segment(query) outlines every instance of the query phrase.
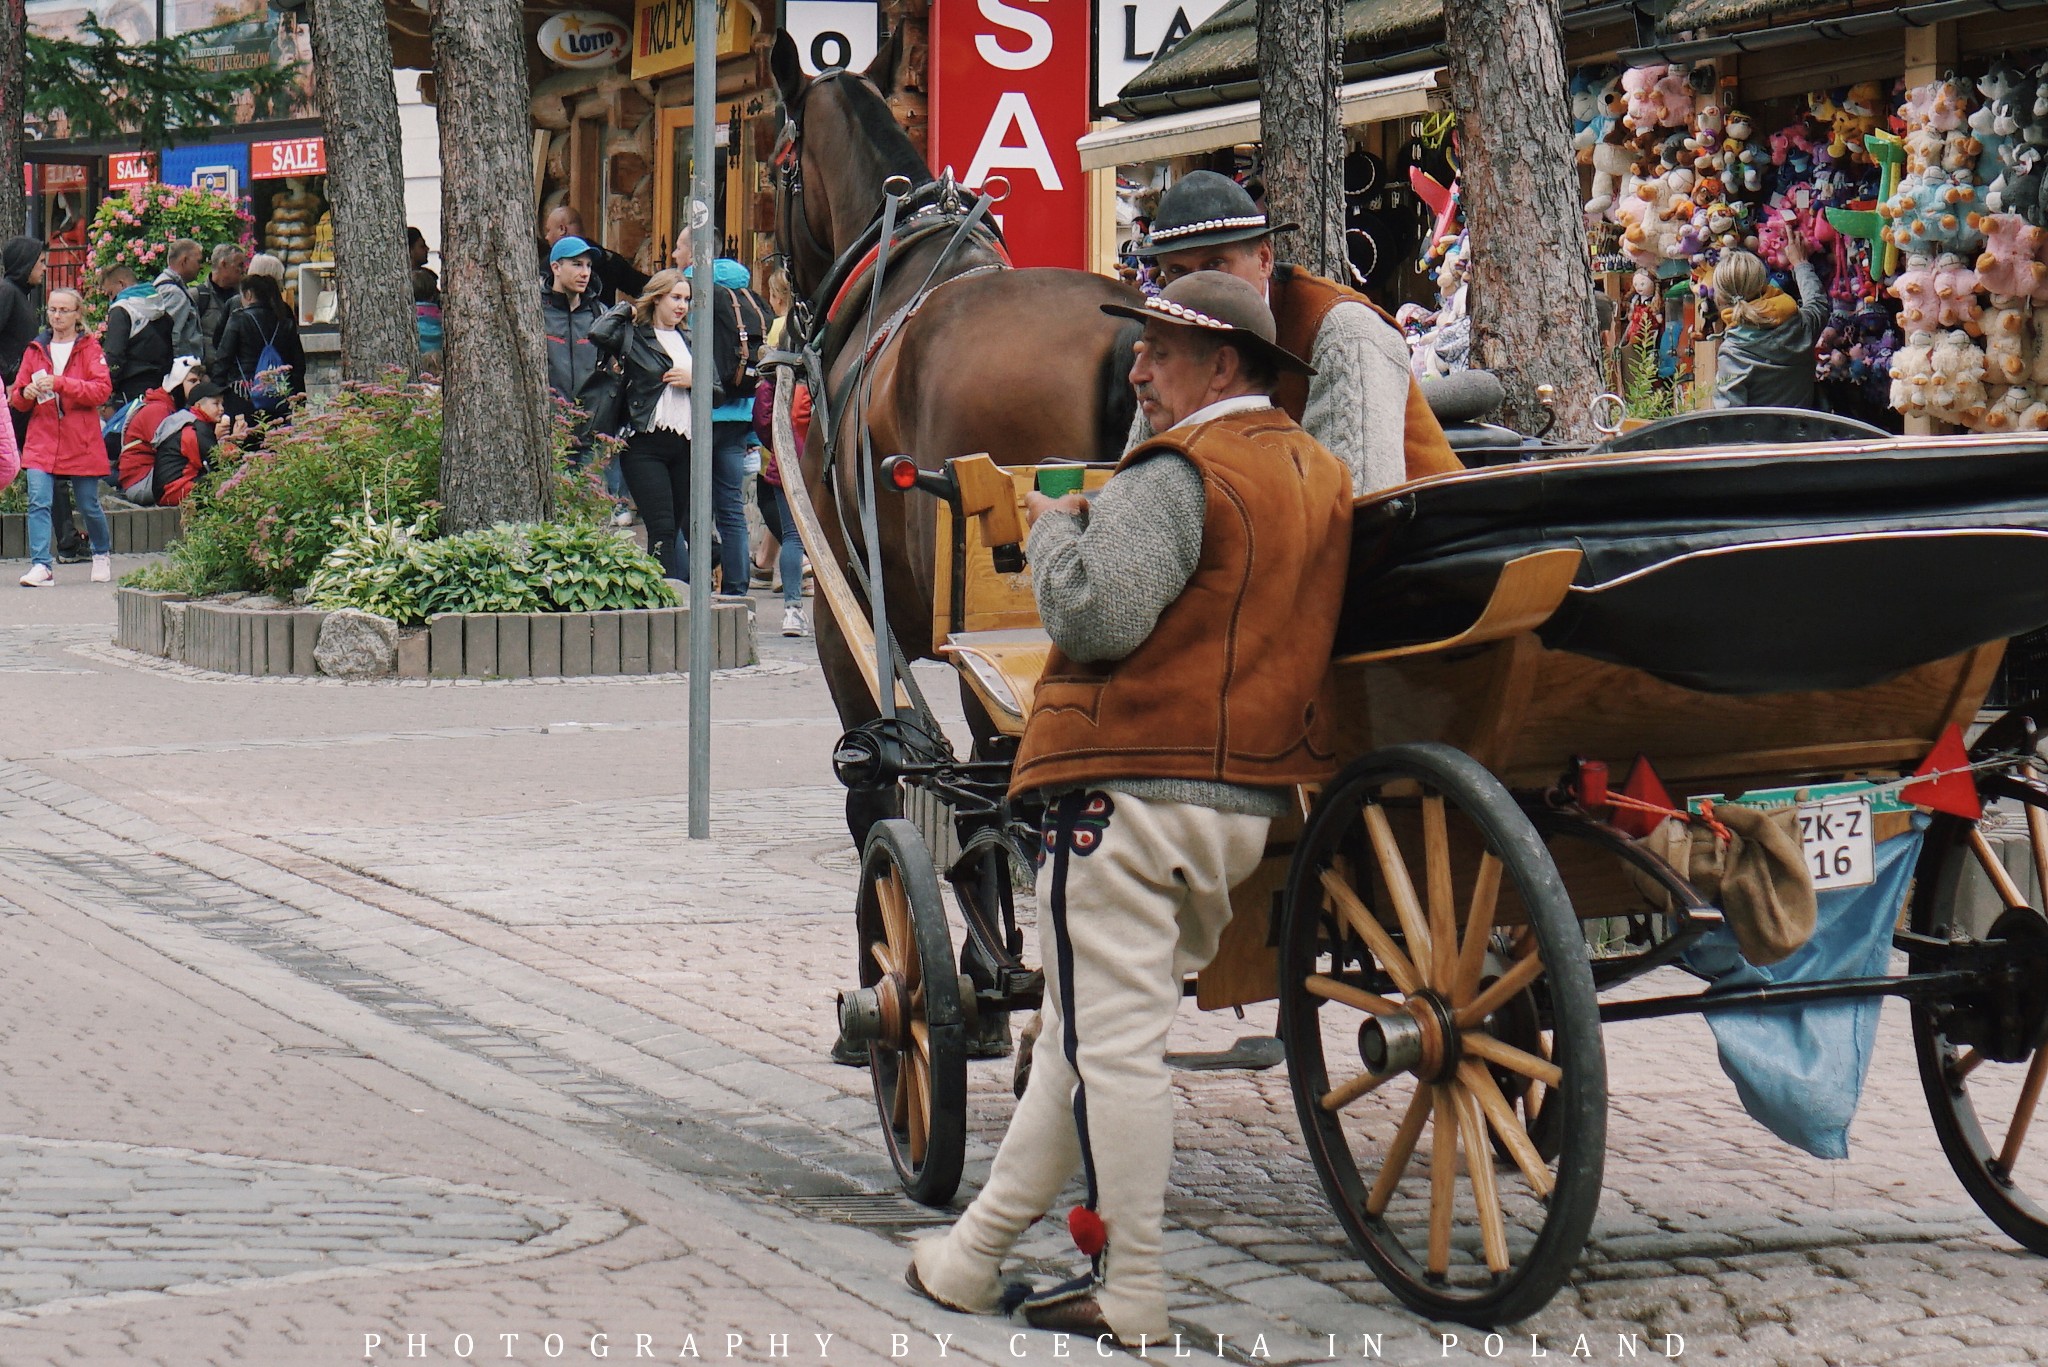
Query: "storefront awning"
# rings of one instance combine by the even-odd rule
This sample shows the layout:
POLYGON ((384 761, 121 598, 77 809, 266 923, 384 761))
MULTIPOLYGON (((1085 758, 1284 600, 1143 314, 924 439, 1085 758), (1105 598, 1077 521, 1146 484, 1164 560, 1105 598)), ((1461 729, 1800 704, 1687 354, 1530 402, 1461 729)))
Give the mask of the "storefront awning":
MULTIPOLYGON (((1261 139, 1259 101, 1249 101, 1163 115, 1116 125, 1086 135, 1077 142, 1082 168, 1090 170, 1209 151, 1261 139)), ((1339 103, 1344 127, 1428 113, 1442 68, 1430 68, 1350 83, 1342 86, 1339 103)))

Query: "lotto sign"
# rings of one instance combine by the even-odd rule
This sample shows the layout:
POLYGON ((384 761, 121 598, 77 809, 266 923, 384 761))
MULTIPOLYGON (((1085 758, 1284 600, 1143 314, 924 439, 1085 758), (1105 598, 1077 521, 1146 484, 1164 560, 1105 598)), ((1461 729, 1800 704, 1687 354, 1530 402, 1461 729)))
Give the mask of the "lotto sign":
POLYGON ((289 177, 325 175, 327 171, 323 138, 304 138, 251 144, 251 180, 277 179, 289 177))
POLYGON ((156 177, 152 158, 145 152, 109 155, 109 184, 116 189, 144 186, 154 183, 156 177))
POLYGON ((1009 197, 990 211, 1000 221, 1011 256, 1018 266, 1087 267, 1087 201, 1076 143, 1088 130, 1092 0, 934 0, 930 14, 931 81, 930 112, 932 165, 951 168, 962 185, 977 189, 997 176, 1008 181, 1009 197))

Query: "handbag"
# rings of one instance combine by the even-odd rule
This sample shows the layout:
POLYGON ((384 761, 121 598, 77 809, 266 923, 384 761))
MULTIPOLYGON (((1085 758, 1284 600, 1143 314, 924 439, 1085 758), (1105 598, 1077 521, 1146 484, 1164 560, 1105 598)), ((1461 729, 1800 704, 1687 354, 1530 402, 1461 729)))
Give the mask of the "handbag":
POLYGON ((584 410, 585 418, 578 431, 578 442, 587 442, 598 436, 616 436, 626 420, 626 380, 622 367, 614 357, 600 361, 596 370, 583 382, 576 396, 577 405, 584 410))

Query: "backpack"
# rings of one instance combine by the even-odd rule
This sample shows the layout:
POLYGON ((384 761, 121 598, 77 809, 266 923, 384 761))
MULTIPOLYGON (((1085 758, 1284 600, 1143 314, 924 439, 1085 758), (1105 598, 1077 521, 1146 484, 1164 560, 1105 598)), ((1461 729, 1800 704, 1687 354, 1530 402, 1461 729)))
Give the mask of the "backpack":
POLYGON ((757 350, 758 343, 764 338, 772 322, 766 303, 753 290, 725 288, 721 292, 730 300, 738 331, 738 357, 735 371, 726 378, 725 392, 736 396, 752 394, 759 380, 757 350))
POLYGON ((261 413, 271 413, 283 407, 292 396, 288 376, 281 374, 289 369, 275 346, 275 338, 281 324, 275 324, 267 337, 257 359, 257 376, 250 376, 245 369, 243 375, 245 393, 252 407, 261 413))

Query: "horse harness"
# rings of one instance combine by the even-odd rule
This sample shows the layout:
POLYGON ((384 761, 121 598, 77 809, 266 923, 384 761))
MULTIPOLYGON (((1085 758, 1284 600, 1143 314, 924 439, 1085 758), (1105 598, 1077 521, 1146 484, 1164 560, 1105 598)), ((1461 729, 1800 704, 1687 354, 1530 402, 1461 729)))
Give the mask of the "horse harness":
MULTIPOLYGON (((770 361, 801 362, 813 400, 813 423, 822 427, 825 481, 831 486, 841 417, 851 402, 856 413, 864 411, 877 357, 937 291, 953 281, 1012 267, 997 226, 987 221, 988 209, 1004 196, 963 190, 948 174, 915 187, 899 176, 885 182, 883 202, 864 233, 835 258, 815 294, 791 309, 791 341, 797 349, 770 361), (944 234, 949 236, 910 299, 877 324, 881 295, 893 257, 944 234), (938 280, 938 274, 963 244, 971 242, 994 252, 999 259, 938 280), (859 329, 860 351, 837 386, 828 388, 826 376, 859 329), (864 288, 868 296, 866 309, 850 308, 864 288)), ((895 717, 895 681, 900 679, 921 721, 937 725, 887 622, 876 511, 871 437, 862 420, 855 494, 870 564, 849 553, 848 565, 868 605, 876 630, 880 703, 885 719, 895 717)), ((802 202, 800 107, 790 109, 771 161, 781 179, 788 212, 812 251, 822 256, 830 249, 817 240, 802 202)), ((841 498, 830 499, 846 547, 855 545, 841 498)))

